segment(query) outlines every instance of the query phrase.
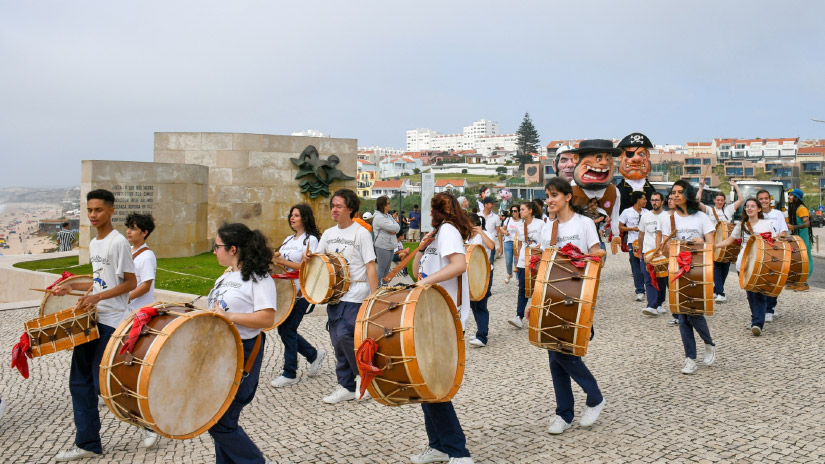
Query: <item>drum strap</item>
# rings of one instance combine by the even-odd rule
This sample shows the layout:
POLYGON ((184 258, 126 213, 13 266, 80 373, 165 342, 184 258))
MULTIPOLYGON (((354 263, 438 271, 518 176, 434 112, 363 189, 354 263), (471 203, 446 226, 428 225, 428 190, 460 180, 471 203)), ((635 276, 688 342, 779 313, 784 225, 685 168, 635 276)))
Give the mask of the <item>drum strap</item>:
POLYGON ((670 215, 670 218, 671 232, 675 234, 676 230, 675 217, 674 215, 676 214, 675 211, 670 215))
POLYGON ((243 372, 243 378, 246 378, 249 374, 259 353, 261 344, 261 334, 259 333, 256 337, 255 342, 249 357, 246 361, 244 365, 243 372))
POLYGON ((145 251, 147 251, 150 249, 147 247, 143 247, 141 248, 132 254, 132 258, 133 260, 138 256, 145 251))
POLYGON ((754 234, 753 231, 752 227, 749 220, 746 220, 745 223, 747 229, 749 234, 752 235, 754 234))
POLYGON ((463 274, 460 274, 458 277, 457 301, 457 305, 459 312, 462 302, 462 296, 463 292, 462 283, 462 278, 463 274))
MULTIPOLYGON (((715 207, 713 207, 712 210, 713 211, 717 224, 719 221, 719 217, 715 207)), ((724 215, 724 212, 723 213, 724 215)))
POLYGON ((557 218, 553 223, 552 229, 551 233, 550 246, 555 246, 557 242, 558 223, 559 221, 557 218))

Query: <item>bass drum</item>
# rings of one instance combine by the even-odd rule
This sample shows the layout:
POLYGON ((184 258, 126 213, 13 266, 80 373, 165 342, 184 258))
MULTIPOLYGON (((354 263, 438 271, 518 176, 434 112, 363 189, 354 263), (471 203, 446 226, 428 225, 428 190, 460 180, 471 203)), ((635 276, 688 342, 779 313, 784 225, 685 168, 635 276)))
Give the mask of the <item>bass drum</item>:
POLYGON ((672 240, 669 243, 668 296, 671 313, 676 314, 712 316, 714 311, 713 278, 713 252, 711 244, 691 244, 684 241, 672 240), (690 266, 687 271, 682 272, 686 266, 690 266), (684 265, 679 260, 685 260, 684 265))
POLYGON ((296 288, 294 279, 275 278, 274 276, 281 274, 286 274, 290 270, 280 265, 270 264, 270 271, 276 286, 277 299, 275 311, 275 321, 272 326, 263 330, 266 332, 274 329, 283 323, 290 315, 296 300, 296 288))
POLYGON ((335 304, 349 291, 350 279, 348 265, 343 255, 338 253, 317 253, 311 255, 309 259, 302 262, 299 274, 299 282, 305 299, 312 304, 335 304))
MULTIPOLYGON (((741 249, 741 243, 736 241, 725 247, 714 249, 714 261, 723 263, 736 262, 741 249)), ((716 230, 714 238, 715 243, 720 243, 729 238, 735 226, 734 224, 723 222, 718 222, 716 226, 716 230)))
POLYGON ((772 245, 760 235, 752 235, 747 242, 740 267, 740 287, 747 291, 761 293, 773 297, 779 296, 787 281, 791 264, 792 250, 790 244, 786 241, 776 239, 772 245))

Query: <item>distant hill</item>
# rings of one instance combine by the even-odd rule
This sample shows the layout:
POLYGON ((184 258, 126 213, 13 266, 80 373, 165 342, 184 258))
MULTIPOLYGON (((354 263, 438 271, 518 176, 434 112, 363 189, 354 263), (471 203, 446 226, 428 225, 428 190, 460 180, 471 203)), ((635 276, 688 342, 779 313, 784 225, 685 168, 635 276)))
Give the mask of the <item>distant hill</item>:
POLYGON ((79 202, 80 198, 80 186, 71 188, 28 188, 22 187, 0 188, 0 202, 7 203, 59 203, 65 200, 69 200, 75 202, 79 202))

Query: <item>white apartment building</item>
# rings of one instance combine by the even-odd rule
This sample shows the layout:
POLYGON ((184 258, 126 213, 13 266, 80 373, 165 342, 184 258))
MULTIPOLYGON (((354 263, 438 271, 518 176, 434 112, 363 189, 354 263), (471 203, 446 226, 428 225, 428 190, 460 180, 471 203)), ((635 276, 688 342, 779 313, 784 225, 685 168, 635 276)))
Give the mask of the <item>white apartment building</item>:
POLYGON ((357 154, 358 159, 368 161, 373 164, 378 164, 381 159, 386 156, 398 156, 403 155, 404 151, 403 150, 389 147, 370 146, 372 147, 358 147, 357 154))
POLYGON ((449 134, 447 135, 438 135, 431 139, 431 150, 451 151, 460 151, 464 150, 464 134, 449 134))
POLYGON ((491 154, 494 151, 499 149, 507 151, 514 151, 518 149, 518 134, 506 134, 502 135, 479 136, 475 140, 472 148, 478 153, 487 156, 491 154))
POLYGON ((727 159, 738 159, 761 160, 769 159, 773 160, 784 159, 794 159, 797 155, 799 146, 798 142, 798 138, 775 138, 771 139, 714 139, 713 145, 718 159, 723 161, 727 159))
POLYGON ((294 132, 290 135, 294 136, 317 137, 330 137, 330 135, 322 133, 323 132, 311 129, 310 129, 298 132, 294 132))
POLYGON ((406 152, 414 152, 432 150, 432 140, 437 136, 442 135, 435 131, 425 128, 418 128, 416 129, 408 130, 406 134, 406 152))
POLYGON ((464 127, 463 131, 464 141, 464 145, 463 149, 474 149, 475 142, 477 138, 485 136, 493 136, 498 135, 499 126, 498 123, 490 120, 483 119, 474 122, 470 125, 464 127))

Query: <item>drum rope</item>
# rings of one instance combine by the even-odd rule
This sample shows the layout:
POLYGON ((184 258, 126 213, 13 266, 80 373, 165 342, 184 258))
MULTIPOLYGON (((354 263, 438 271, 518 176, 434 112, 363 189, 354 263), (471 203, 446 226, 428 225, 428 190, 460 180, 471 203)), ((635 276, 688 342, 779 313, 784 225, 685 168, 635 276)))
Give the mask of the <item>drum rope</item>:
POLYGON ((552 328, 548 328, 544 329, 534 329, 553 340, 553 342, 544 342, 540 344, 543 348, 570 354, 574 354, 575 348, 584 349, 585 345, 579 345, 559 339, 548 332, 552 328))

